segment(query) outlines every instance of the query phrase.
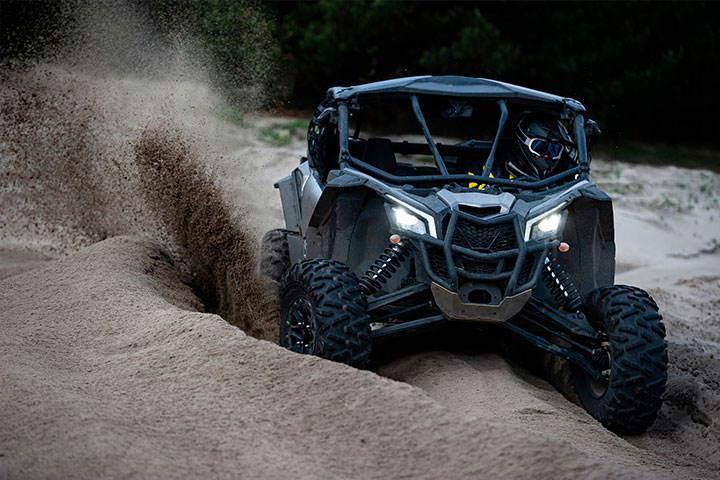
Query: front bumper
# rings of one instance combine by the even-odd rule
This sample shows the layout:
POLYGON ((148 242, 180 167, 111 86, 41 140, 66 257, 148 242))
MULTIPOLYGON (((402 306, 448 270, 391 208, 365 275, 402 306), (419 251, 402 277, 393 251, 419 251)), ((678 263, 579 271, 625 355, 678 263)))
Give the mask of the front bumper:
POLYGON ((484 304, 463 302, 459 294, 451 291, 434 282, 430 286, 436 304, 446 318, 457 321, 469 321, 487 323, 502 323, 521 311, 532 294, 532 288, 513 295, 504 297, 496 304, 484 304))

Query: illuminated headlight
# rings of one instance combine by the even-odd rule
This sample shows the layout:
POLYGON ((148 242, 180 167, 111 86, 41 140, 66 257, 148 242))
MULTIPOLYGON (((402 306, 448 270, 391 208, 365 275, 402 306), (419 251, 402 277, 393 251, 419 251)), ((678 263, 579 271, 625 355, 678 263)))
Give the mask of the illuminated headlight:
POLYGON ((396 224, 400 229, 414 232, 423 235, 427 232, 425 224, 423 220, 411 213, 403 207, 396 206, 392 208, 394 220, 396 224))
POLYGON ((563 225, 566 214, 566 211, 562 210, 550 214, 538 219, 531 219, 526 226, 526 240, 555 236, 559 233, 563 225), (527 229, 530 228, 530 233, 528 236, 527 229))
POLYGON ((536 228, 540 231, 541 234, 546 234, 555 233, 558 229, 560 225, 562 218, 561 214, 557 213, 554 213, 540 221, 538 223, 536 228))

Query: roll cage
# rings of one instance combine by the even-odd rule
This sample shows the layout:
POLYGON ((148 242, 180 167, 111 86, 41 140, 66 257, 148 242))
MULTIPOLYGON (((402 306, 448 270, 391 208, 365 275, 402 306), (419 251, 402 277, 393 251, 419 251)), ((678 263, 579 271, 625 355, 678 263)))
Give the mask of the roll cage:
POLYGON ((455 183, 475 182, 518 190, 538 190, 576 179, 587 179, 589 175, 589 160, 587 146, 585 108, 575 100, 496 81, 464 77, 411 77, 345 88, 335 87, 330 89, 326 99, 317 109, 309 127, 310 151, 314 140, 318 150, 309 152, 311 165, 326 172, 331 169, 354 167, 390 184, 432 187, 455 183), (571 125, 578 151, 577 165, 545 179, 535 180, 496 178, 491 177, 495 161, 495 156, 508 120, 508 105, 528 110, 553 112, 571 125), (367 162, 357 152, 358 140, 350 137, 350 111, 360 111, 366 105, 390 99, 409 102, 416 121, 421 129, 426 143, 392 142, 384 147, 400 154, 431 154, 438 174, 418 169, 408 176, 407 171, 394 173, 367 162), (499 117, 493 141, 474 141, 472 145, 443 145, 435 142, 420 104, 420 98, 431 98, 465 99, 493 103, 498 107, 499 117), (463 149, 488 151, 481 176, 455 173, 449 170, 444 155, 463 149), (337 127, 337 147, 328 150, 328 157, 337 156, 337 162, 332 158, 323 158, 326 151, 319 147, 326 129, 337 127), (329 161, 330 165, 318 165, 324 161, 329 161))

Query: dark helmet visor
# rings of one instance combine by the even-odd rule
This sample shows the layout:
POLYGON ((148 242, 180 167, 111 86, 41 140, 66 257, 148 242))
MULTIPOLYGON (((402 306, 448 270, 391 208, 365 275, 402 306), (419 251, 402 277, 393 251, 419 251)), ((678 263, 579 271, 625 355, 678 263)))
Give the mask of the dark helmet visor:
POLYGON ((536 139, 529 139, 527 145, 530 151, 535 155, 539 157, 547 157, 554 160, 559 159, 562 154, 564 147, 563 145, 557 142, 553 142, 548 140, 535 138, 536 139))

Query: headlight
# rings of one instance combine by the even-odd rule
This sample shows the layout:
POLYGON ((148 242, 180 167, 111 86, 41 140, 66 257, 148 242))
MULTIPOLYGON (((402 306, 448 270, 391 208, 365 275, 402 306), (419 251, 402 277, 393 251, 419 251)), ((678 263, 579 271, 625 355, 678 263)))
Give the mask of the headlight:
POLYGON ((434 218, 431 214, 411 205, 407 202, 395 197, 391 195, 387 195, 386 211, 391 222, 397 227, 402 230, 409 231, 422 235, 429 235, 437 239, 437 229, 434 218))
POLYGON ((547 237, 556 236, 560 231, 563 225, 566 214, 567 214, 565 210, 561 210, 532 219, 527 222, 526 227, 525 240, 535 239, 547 237))
POLYGON ((539 230, 541 234, 546 234, 555 233, 559 228, 562 217, 560 213, 554 213, 539 222, 536 227, 539 230))
POLYGON ((403 207, 395 206, 392 208, 394 220, 397 226, 401 229, 414 232, 423 235, 427 232, 425 224, 423 220, 411 213, 403 207))

